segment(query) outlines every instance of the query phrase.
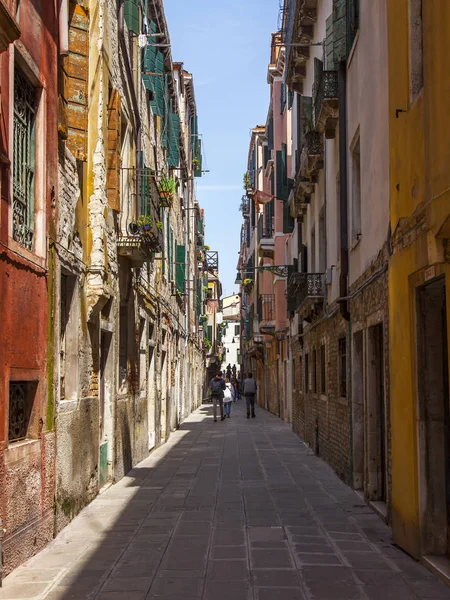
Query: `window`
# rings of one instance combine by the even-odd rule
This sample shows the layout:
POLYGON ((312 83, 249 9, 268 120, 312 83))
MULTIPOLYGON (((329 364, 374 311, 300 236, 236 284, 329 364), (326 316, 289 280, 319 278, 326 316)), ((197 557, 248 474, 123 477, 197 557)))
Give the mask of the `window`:
POLYGON ((423 32, 422 9, 422 0, 409 0, 409 68, 410 90, 410 101, 413 102, 415 98, 420 92, 423 87, 423 32))
POLYGON ((338 342, 339 371, 339 395, 345 399, 347 395, 347 357, 346 338, 340 338, 338 342))
POLYGON ((120 304, 119 325, 119 391, 126 391, 128 379, 128 304, 120 304))
POLYGON ((77 398, 78 376, 78 338, 79 330, 78 299, 77 280, 75 276, 62 272, 61 277, 60 304, 60 396, 61 400, 73 400, 77 398))
POLYGON ((315 226, 314 226, 311 231, 311 250, 310 255, 311 259, 311 263, 309 272, 314 273, 316 273, 316 243, 315 226))
POLYGON ((326 356, 325 345, 323 344, 320 349, 320 376, 321 380, 320 385, 320 390, 322 394, 326 394, 326 356))
POLYGON ((305 392, 308 393, 309 391, 309 358, 308 354, 305 354, 305 392))
POLYGON ((14 102, 13 155, 13 239, 29 250, 33 250, 34 234, 34 197, 35 175, 35 129, 37 109, 37 98, 36 89, 29 83, 21 69, 16 65, 14 77, 14 102))
POLYGON ((360 141, 358 137, 352 151, 352 241, 355 242, 359 240, 361 236, 361 172, 360 149, 360 141))
POLYGON ((234 335, 236 336, 240 335, 240 325, 238 324, 236 325, 235 326, 235 330, 234 335))
POLYGON ((312 369, 312 381, 313 393, 317 393, 317 353, 315 348, 313 351, 313 355, 312 362, 313 360, 312 369))
POLYGON ((286 106, 286 85, 284 82, 281 84, 280 93, 280 113, 283 114, 285 110, 286 106))
POLYGON ((16 381, 10 382, 9 389, 9 416, 8 439, 9 443, 21 441, 30 437, 30 429, 33 405, 36 394, 37 383, 32 381, 16 381))

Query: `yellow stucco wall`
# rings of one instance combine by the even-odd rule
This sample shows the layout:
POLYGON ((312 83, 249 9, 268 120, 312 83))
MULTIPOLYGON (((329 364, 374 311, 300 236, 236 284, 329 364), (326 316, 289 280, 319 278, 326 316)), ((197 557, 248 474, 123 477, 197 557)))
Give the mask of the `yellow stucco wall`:
MULTIPOLYGON (((434 236, 445 237, 450 226, 450 113, 448 101, 450 94, 450 78, 448 74, 448 45, 450 41, 450 3, 446 0, 423 1, 423 49, 424 87, 416 98, 410 99, 409 76, 409 33, 408 12, 409 0, 387 0, 388 14, 390 165, 390 219, 395 249, 389 265, 390 360, 392 451, 392 520, 394 540, 404 549, 418 558, 421 553, 419 518, 419 486, 417 437, 416 334, 415 298, 417 285, 423 282, 423 271, 428 265, 444 262, 443 242, 434 236), (421 214, 425 214, 426 231, 419 231, 421 214), (400 239, 398 233, 406 223, 405 235, 400 239), (406 111, 396 116, 397 108, 406 111)), ((449 277, 447 273, 447 302, 450 307, 449 277)), ((437 268, 437 273, 447 271, 442 265, 437 268)))

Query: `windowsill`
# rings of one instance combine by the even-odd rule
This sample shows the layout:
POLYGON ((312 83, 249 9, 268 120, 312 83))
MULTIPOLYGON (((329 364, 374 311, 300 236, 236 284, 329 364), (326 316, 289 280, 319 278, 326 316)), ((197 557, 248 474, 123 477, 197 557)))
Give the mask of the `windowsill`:
POLYGON ((47 272, 46 259, 38 255, 33 252, 28 250, 20 244, 13 239, 12 237, 8 236, 8 248, 13 252, 18 255, 25 260, 36 266, 41 268, 47 272))
POLYGON ((348 400, 347 397, 345 397, 339 396, 338 398, 338 402, 342 404, 348 404, 348 400))
POLYGON ((320 396, 319 396, 321 401, 326 401, 324 402, 328 401, 328 395, 324 394, 320 394, 320 396))
POLYGON ((32 453, 41 451, 40 446, 40 439, 27 439, 22 441, 17 442, 13 442, 6 448, 5 453, 5 464, 11 464, 18 461, 22 460, 28 457, 32 453))

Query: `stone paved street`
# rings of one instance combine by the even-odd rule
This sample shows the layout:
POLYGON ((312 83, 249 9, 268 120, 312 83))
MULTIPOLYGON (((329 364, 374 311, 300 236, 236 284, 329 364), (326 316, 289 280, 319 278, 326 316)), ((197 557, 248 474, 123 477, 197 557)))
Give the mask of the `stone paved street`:
POLYGON ((337 478, 328 466, 310 452, 288 426, 264 411, 258 410, 256 419, 246 421, 243 402, 239 401, 233 408, 231 419, 213 424, 210 407, 205 406, 192 415, 164 446, 156 451, 123 479, 103 493, 72 522, 49 547, 5 579, 0 599, 43 598, 50 600, 227 600, 393 600, 450 598, 450 590, 428 571, 391 544, 389 529, 359 499, 357 495, 337 478))

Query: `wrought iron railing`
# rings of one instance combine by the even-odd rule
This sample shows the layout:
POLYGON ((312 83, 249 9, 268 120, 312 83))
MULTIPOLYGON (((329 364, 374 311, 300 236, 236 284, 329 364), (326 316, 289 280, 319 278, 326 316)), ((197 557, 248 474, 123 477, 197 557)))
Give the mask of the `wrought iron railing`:
POLYGON ((333 70, 321 70, 315 83, 314 108, 316 126, 320 119, 325 100, 338 100, 338 72, 333 70))
POLYGON ((258 309, 260 322, 266 322, 275 320, 275 294, 261 294, 259 298, 258 309))
POLYGON ((258 220, 258 240, 268 239, 272 239, 274 236, 274 217, 270 217, 266 218, 262 214, 258 220))
POLYGON ((317 168, 321 167, 323 159, 323 136, 317 131, 308 131, 303 138, 303 143, 300 160, 300 174, 303 180, 310 180, 314 178, 317 168))
POLYGON ((288 310, 294 311, 298 308, 309 298, 314 298, 319 299, 325 297, 325 275, 322 273, 294 273, 289 277, 286 295, 288 302, 288 310))

